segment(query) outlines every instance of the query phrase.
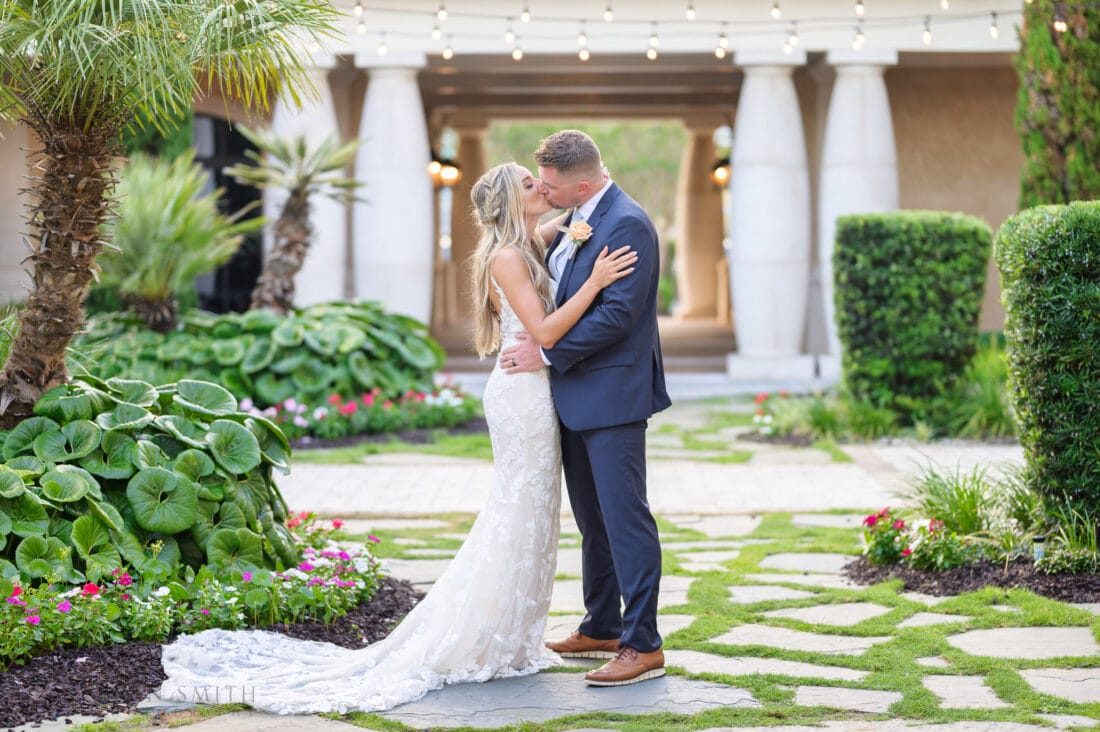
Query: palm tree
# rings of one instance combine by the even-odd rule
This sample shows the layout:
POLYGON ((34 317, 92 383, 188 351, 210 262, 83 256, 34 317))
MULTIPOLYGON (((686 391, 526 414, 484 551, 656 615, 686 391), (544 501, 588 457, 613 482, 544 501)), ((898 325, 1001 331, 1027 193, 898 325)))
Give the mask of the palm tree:
POLYGON ((0 375, 0 428, 9 428, 31 414, 35 401, 44 391, 67 380, 66 348, 83 323, 83 303, 97 269, 96 258, 105 243, 100 232, 113 207, 114 165, 120 129, 140 118, 156 126, 178 117, 209 87, 249 105, 267 106, 271 93, 286 89, 296 103, 295 85, 308 82, 303 67, 307 45, 334 32, 335 9, 324 0, 0 0, 0 109, 24 122, 37 136, 35 175, 29 189, 31 204, 27 223, 34 283, 20 316, 20 326, 0 375))
POLYGON ((274 228, 274 245, 265 258, 263 270, 253 291, 250 308, 255 309, 264 308, 283 314, 289 312, 293 304, 296 277, 306 257, 313 231, 310 222, 310 197, 318 194, 346 202, 354 199, 354 190, 360 183, 339 174, 354 158, 359 141, 353 141, 341 147, 330 137, 313 148, 303 136, 280 138, 271 131, 251 130, 238 124, 238 129, 265 157, 252 149, 245 153, 256 165, 236 165, 224 170, 239 182, 262 189, 269 188, 285 190, 288 195, 274 228))
POLYGON ((150 329, 165 333, 175 328, 177 321, 177 294, 194 289, 194 277, 212 270, 229 260, 238 250, 244 235, 262 228, 263 218, 240 219, 254 207, 249 206, 231 215, 222 214, 217 206, 222 189, 203 192, 209 183, 207 173, 193 162, 193 150, 172 160, 136 154, 122 171, 116 193, 120 201, 116 218, 108 223, 110 238, 120 253, 101 256, 102 271, 98 287, 109 288, 134 308, 150 329))

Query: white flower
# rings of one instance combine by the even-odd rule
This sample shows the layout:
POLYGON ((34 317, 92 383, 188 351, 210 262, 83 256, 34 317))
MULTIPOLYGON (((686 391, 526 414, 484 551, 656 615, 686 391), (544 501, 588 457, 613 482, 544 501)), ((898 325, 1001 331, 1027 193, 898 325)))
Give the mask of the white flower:
POLYGON ((304 572, 295 568, 292 568, 285 571, 283 575, 290 577, 301 580, 309 580, 309 575, 304 572))
POLYGON ((153 592, 153 595, 157 597, 163 597, 167 596, 170 592, 169 588, 163 585, 153 592))

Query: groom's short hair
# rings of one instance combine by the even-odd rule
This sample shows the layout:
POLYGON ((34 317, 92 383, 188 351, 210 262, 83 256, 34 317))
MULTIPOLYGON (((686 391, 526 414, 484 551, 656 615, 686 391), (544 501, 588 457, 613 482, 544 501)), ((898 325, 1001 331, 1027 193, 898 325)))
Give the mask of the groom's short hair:
POLYGON ((578 130, 562 130, 543 139, 534 153, 538 166, 554 168, 563 173, 577 172, 587 175, 591 175, 601 171, 603 166, 600 151, 590 136, 578 130))

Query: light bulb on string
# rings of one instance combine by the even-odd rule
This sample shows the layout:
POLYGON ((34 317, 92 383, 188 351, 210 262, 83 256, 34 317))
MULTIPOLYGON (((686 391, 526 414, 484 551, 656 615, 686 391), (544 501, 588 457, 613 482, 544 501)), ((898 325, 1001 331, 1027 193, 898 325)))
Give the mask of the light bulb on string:
POLYGON ((686 9, 685 14, 687 20, 692 21, 696 19, 696 12, 694 6, 692 2, 688 2, 686 9))
POLYGON ((519 46, 517 41, 517 45, 513 49, 511 55, 513 60, 518 61, 522 60, 524 54, 521 47, 519 46))
POLYGON ((441 28, 437 22, 433 27, 431 32, 431 36, 433 40, 439 40, 442 36, 441 28))
POLYGON ((577 38, 577 42, 579 46, 584 47, 588 46, 589 38, 586 32, 585 21, 582 19, 580 22, 580 29, 577 38))
POLYGON ((591 56, 590 52, 588 48, 585 47, 578 50, 578 57, 583 63, 589 60, 591 56))
POLYGON ((727 54, 726 49, 720 46, 716 46, 714 50, 714 54, 717 59, 724 59, 727 54))
POLYGON ((612 6, 611 2, 608 2, 603 14, 603 18, 605 22, 612 22, 614 17, 612 6))
POLYGON ((726 31, 726 23, 723 22, 721 27, 722 29, 719 36, 718 42, 718 46, 724 49, 728 49, 729 45, 729 42, 726 31))
POLYGON ((444 60, 451 60, 454 56, 454 52, 451 41, 450 37, 448 37, 447 43, 443 50, 442 49, 441 55, 444 60))
POLYGON ((949 0, 940 0, 940 5, 941 9, 945 10, 949 10, 950 4, 949 0))
POLYGON ((361 18, 358 22, 356 26, 357 33, 360 35, 364 35, 367 31, 367 27, 364 19, 361 18))
POLYGON ((358 18, 363 16, 364 12, 364 8, 361 0, 357 0, 353 9, 354 16, 358 18))
POLYGON ((855 50, 861 50, 865 42, 865 39, 862 28, 862 20, 860 20, 856 27, 852 43, 852 48, 855 50))
POLYGON ((999 38, 999 30, 998 25, 997 14, 994 10, 991 13, 991 24, 989 30, 990 37, 995 40, 999 38))
POLYGON ((525 4, 522 11, 520 16, 521 22, 526 23, 530 22, 531 16, 529 9, 529 5, 525 4))
POLYGON ((792 48, 798 46, 799 40, 796 25, 796 21, 791 21, 789 33, 787 42, 792 48))
POLYGON ((516 36, 512 28, 512 18, 508 18, 508 22, 504 37, 506 43, 510 44, 514 43, 516 36))
POLYGON ((783 45, 783 52, 788 55, 792 54, 794 49, 790 44, 789 41, 785 41, 783 45))
POLYGON ((932 42, 931 20, 931 16, 925 16, 924 25, 924 29, 922 35, 922 41, 925 46, 930 46, 932 42))
POLYGON ((384 31, 380 33, 380 39, 379 44, 377 48, 377 54, 380 56, 386 56, 388 52, 388 47, 386 41, 386 35, 384 31))
POLYGON ((855 7, 855 14, 859 17, 863 17, 865 13, 865 8, 863 0, 856 0, 855 7))
POLYGON ((441 2, 436 12, 436 16, 439 21, 442 22, 446 20, 448 13, 446 8, 445 3, 441 2))
POLYGON ((650 46, 646 52, 646 56, 650 61, 658 59, 658 52, 656 47, 650 46))
POLYGON ((659 46, 659 38, 657 28, 657 23, 653 21, 651 30, 651 34, 649 38, 649 43, 651 47, 655 48, 659 46))
POLYGON ((775 0, 771 12, 771 17, 774 19, 779 19, 782 14, 780 7, 779 1, 775 0))

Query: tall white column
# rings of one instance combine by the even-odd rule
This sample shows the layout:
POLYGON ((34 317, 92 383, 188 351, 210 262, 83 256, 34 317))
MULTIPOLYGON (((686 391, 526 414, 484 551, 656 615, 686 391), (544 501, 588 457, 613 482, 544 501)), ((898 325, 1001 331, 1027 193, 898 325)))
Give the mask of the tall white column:
POLYGON ((737 108, 731 164, 730 263, 733 314, 739 351, 728 358, 728 372, 732 378, 773 379, 807 379, 813 377, 813 357, 801 353, 807 301, 811 247, 811 210, 806 148, 801 113, 792 77, 794 67, 805 63, 804 51, 789 55, 760 52, 737 53, 735 63, 743 67, 745 75, 737 108))
POLYGON ((715 147, 713 142, 714 126, 686 124, 689 134, 681 160, 678 182, 675 214, 678 234, 674 261, 680 309, 677 314, 684 318, 715 318, 718 296, 716 284, 716 268, 723 255, 723 240, 724 228, 721 192, 711 180, 711 167, 715 158, 715 147))
POLYGON ((841 351, 835 317, 833 258, 836 221, 839 216, 850 213, 866 213, 896 210, 899 205, 897 159, 891 112, 883 76, 884 66, 897 64, 897 53, 893 51, 842 51, 829 51, 827 61, 836 67, 837 74, 830 101, 820 168, 818 207, 818 250, 824 313, 831 361, 837 361, 841 351))
POLYGON ((360 127, 361 146, 357 155, 356 177, 366 185, 359 194, 364 201, 355 204, 353 223, 355 293, 357 298, 381 301, 387 309, 403 313, 427 323, 430 319, 433 277, 433 251, 434 211, 431 182, 427 169, 430 158, 429 140, 417 78, 418 69, 426 63, 422 54, 392 54, 383 58, 369 53, 356 56, 356 65, 369 69, 369 79, 360 127))
MULTIPOLYGON (((342 276, 347 260, 348 238, 346 208, 343 203, 316 194, 311 201, 310 221, 313 229, 313 235, 308 254, 295 280, 295 305, 302 306, 343 299, 342 276)), ((331 57, 314 57, 315 68, 309 74, 317 95, 301 94, 301 108, 281 96, 274 105, 271 128, 280 137, 305 137, 310 148, 314 149, 328 137, 339 144, 340 138, 331 90, 328 80, 328 72, 335 64, 331 57)), ((286 200, 286 191, 281 189, 267 189, 264 199, 265 216, 271 224, 275 222, 286 200)), ((270 232, 265 239, 265 251, 270 249, 270 232)))
POLYGON ((26 179, 28 169, 26 149, 31 146, 32 138, 28 128, 13 121, 0 120, 0 304, 24 300, 31 282, 23 260, 31 253, 23 242, 22 232, 29 231, 25 222, 27 216, 26 197, 19 192, 30 184, 26 179))

